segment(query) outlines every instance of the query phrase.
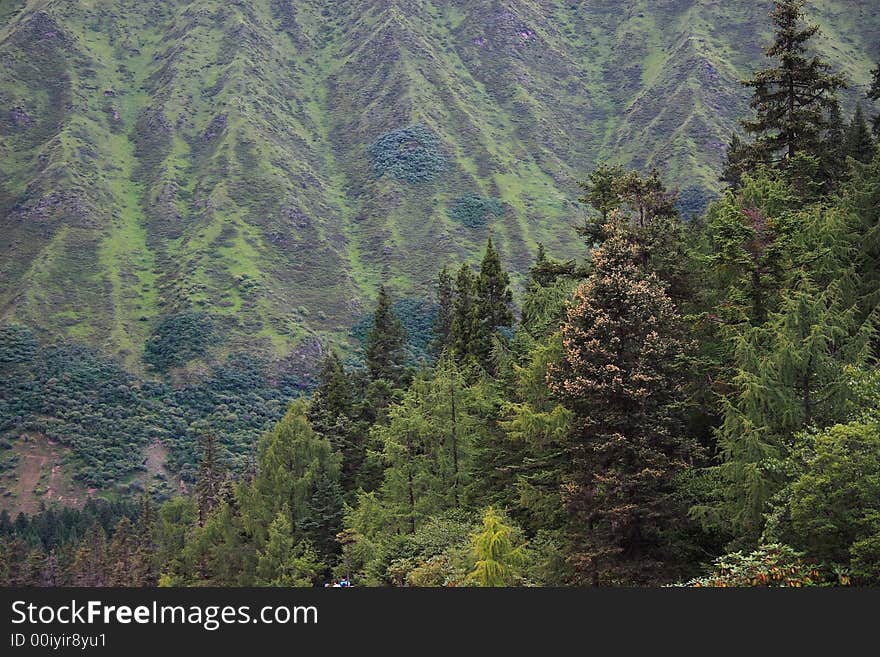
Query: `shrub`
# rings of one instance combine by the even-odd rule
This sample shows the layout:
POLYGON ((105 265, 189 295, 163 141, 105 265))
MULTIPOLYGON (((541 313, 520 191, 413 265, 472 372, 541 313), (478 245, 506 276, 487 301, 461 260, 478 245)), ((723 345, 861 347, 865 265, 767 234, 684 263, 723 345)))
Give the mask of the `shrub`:
POLYGON ((500 217, 503 213, 502 203, 497 199, 484 198, 476 195, 468 195, 456 199, 447 210, 447 215, 453 220, 469 228, 479 228, 487 224, 491 216, 500 217))
POLYGON ((373 161, 373 169, 377 178, 387 174, 399 180, 411 183, 428 183, 447 168, 446 157, 442 151, 440 141, 429 128, 419 123, 412 126, 392 131, 382 136, 369 147, 369 153, 373 161))
POLYGON ((202 312, 185 312, 164 316, 146 344, 144 361, 161 371, 186 363, 187 361, 205 354, 215 335, 213 323, 209 316, 202 312))

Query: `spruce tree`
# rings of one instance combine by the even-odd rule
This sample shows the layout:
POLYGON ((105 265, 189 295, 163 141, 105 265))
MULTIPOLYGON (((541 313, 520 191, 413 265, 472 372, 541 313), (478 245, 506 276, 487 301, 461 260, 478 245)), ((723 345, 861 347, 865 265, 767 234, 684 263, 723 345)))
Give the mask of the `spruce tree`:
POLYGON ((366 456, 366 443, 364 433, 355 419, 354 396, 353 385, 338 355, 332 350, 326 355, 319 374, 318 385, 309 404, 308 419, 314 430, 322 436, 328 439, 333 447, 342 457, 341 483, 345 491, 352 491, 357 487, 356 480, 366 456))
POLYGON ((477 279, 476 292, 476 317, 477 321, 476 356, 485 370, 494 373, 495 367, 493 360, 493 341, 501 330, 510 328, 513 324, 512 301, 512 293, 509 287, 509 274, 503 269, 499 255, 489 237, 477 279))
POLYGON ((730 188, 735 189, 739 188, 743 173, 747 165, 748 153, 746 146, 738 134, 735 132, 732 134, 726 150, 725 161, 719 181, 726 183, 730 188))
POLYGON ((383 284, 380 288, 373 320, 373 325, 367 337, 366 344, 366 364, 372 380, 385 380, 395 385, 400 382, 405 372, 405 359, 406 332, 401 321, 393 310, 390 297, 383 284))
POLYGON ((573 414, 573 431, 566 445, 566 471, 562 487, 573 540, 573 561, 580 578, 594 584, 657 581, 671 565, 668 553, 672 546, 664 543, 672 527, 687 523, 686 509, 673 502, 674 479, 694 456, 693 446, 682 437, 675 407, 680 403, 685 370, 685 346, 675 309, 658 278, 639 269, 638 252, 621 225, 611 225, 604 245, 594 253, 592 275, 576 292, 562 329, 563 358, 550 366, 548 374, 551 389, 573 414))
POLYGON ((847 128, 843 120, 841 108, 839 102, 834 101, 829 109, 828 118, 828 124, 826 129, 822 151, 822 163, 824 176, 829 185, 829 189, 835 189, 840 182, 844 179, 847 169, 846 159, 847 155, 847 147, 846 142, 847 128))
POLYGON ((95 522, 90 527, 81 541, 71 568, 72 585, 80 587, 100 587, 108 585, 108 563, 106 533, 99 523, 95 522))
POLYGON ((137 577, 137 540, 132 523, 127 517, 123 517, 115 527, 108 551, 109 586, 118 587, 133 587, 141 585, 137 577))
POLYGON ((328 440, 317 435, 308 422, 305 402, 300 400, 290 404, 285 415, 272 430, 261 438, 258 448, 258 473, 252 484, 242 490, 241 507, 244 524, 255 537, 258 545, 264 544, 270 524, 281 510, 287 509, 295 541, 308 540, 317 547, 325 538, 331 540, 340 529, 343 501, 340 483, 341 457, 332 447, 328 440), (318 515, 322 520, 315 522, 318 515))
POLYGON ((196 485, 197 501, 199 513, 199 524, 204 525, 209 515, 219 505, 222 485, 225 478, 225 469, 219 459, 216 435, 211 431, 207 431, 202 434, 201 441, 202 457, 199 467, 196 485))
POLYGON ((479 320, 476 304, 476 280, 468 264, 462 264, 456 277, 455 292, 455 300, 453 308, 453 317, 451 333, 451 343, 457 358, 461 361, 476 354, 479 331, 479 320))
POLYGON ((436 289, 438 307, 434 330, 435 337, 433 345, 433 350, 436 355, 440 355, 445 350, 451 346, 454 316, 455 294, 453 280, 445 266, 439 271, 436 289))
POLYGON ((853 117, 847 129, 845 137, 845 152, 848 157, 851 157, 862 163, 868 163, 872 161, 876 154, 875 143, 865 119, 863 110, 861 104, 858 104, 853 117))
MULTIPOLYGON (((880 63, 878 63, 877 67, 872 71, 873 77, 872 83, 867 95, 867 99, 874 101, 880 101, 880 63)), ((873 117, 873 129, 876 136, 880 137, 880 112, 873 117)))
POLYGON ((799 153, 820 156, 823 135, 827 126, 826 113, 833 107, 837 91, 846 86, 845 78, 830 72, 830 66, 817 56, 810 57, 807 52, 808 43, 820 31, 817 25, 804 25, 803 0, 775 0, 771 16, 776 29, 774 42, 766 51, 767 57, 775 60, 775 66, 759 71, 752 79, 742 83, 755 90, 751 105, 755 112, 755 119, 741 122, 748 133, 755 136, 755 140, 750 146, 750 158, 756 162, 781 162, 789 160, 799 153))

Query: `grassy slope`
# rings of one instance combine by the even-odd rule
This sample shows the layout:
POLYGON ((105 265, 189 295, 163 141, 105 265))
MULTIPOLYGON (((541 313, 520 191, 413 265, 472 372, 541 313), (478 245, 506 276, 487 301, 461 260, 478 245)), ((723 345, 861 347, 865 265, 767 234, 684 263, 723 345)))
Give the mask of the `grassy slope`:
MULTIPOLYGON (((117 353, 138 370, 144 341, 163 314, 201 308, 218 316, 223 329, 216 353, 245 346, 285 355, 307 335, 343 339, 353 321, 369 308, 379 282, 388 281, 396 295, 423 296, 442 262, 475 261, 489 230, 509 263, 521 274, 541 240, 552 254, 573 255, 580 250, 568 227, 576 212, 577 179, 606 158, 639 167, 657 164, 674 184, 712 189, 728 133, 747 105, 737 80, 751 73, 767 35, 766 2, 732 3, 719 0, 636 0, 618 3, 520 0, 378 0, 326 3, 315 0, 81 2, 0 0, 0 315, 39 327, 44 337, 71 336, 117 353), (435 181, 420 185, 375 176, 366 150, 381 134, 418 122, 440 137, 449 166, 435 181), (487 228, 463 228, 448 217, 447 208, 457 197, 471 193, 504 201, 504 214, 487 228)), ((825 33, 819 47, 854 83, 849 105, 866 84, 880 29, 872 0, 812 2, 825 33)))

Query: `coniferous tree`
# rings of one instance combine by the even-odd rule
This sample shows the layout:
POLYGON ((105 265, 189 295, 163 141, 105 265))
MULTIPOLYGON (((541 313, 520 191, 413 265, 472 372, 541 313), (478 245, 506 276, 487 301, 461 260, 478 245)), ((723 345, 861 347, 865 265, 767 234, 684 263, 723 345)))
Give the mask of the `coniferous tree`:
POLYGON ((435 339, 433 347, 435 354, 440 355, 443 351, 451 346, 454 316, 455 294, 453 280, 445 266, 439 272, 436 288, 438 307, 437 316, 434 327, 435 339))
POLYGON ((875 143, 870 130, 865 119, 863 110, 861 104, 858 104, 856 108, 855 113, 847 129, 845 137, 845 152, 848 157, 851 157, 862 163, 868 163, 872 161, 876 153, 875 143))
POLYGON ((479 320, 476 302, 476 280, 468 264, 462 264, 456 277, 455 292, 455 302, 453 308, 452 335, 452 346, 457 358, 462 361, 476 354, 479 334, 479 320))
POLYGON ((73 586, 86 587, 99 587, 106 586, 109 580, 106 533, 101 525, 95 522, 90 527, 81 541, 71 568, 71 578, 73 586))
MULTIPOLYGON (((876 68, 872 71, 873 77, 872 84, 868 92, 867 97, 869 100, 880 101, 880 64, 878 64, 876 68)), ((875 135, 880 136, 880 112, 873 117, 873 127, 875 135)))
POLYGON ((305 542, 294 543, 289 510, 281 509, 268 528, 268 537, 265 548, 259 552, 256 570, 257 577, 256 584, 260 586, 295 587, 311 586, 326 567, 315 550, 305 542))
POLYGON ((216 435, 210 431, 206 431, 202 436, 201 440, 202 456, 197 477, 196 487, 199 516, 199 524, 204 525, 211 512, 217 507, 220 502, 222 485, 225 478, 225 469, 219 460, 216 435))
POLYGON ((625 175, 624 169, 619 166, 610 166, 602 164, 591 173, 586 181, 578 182, 585 195, 578 199, 579 202, 589 205, 600 213, 600 219, 594 221, 586 220, 584 226, 576 228, 589 246, 599 243, 604 239, 601 229, 607 222, 609 214, 620 207, 622 201, 619 182, 625 175))
POLYGON ((730 188, 735 189, 739 188, 743 173, 748 163, 748 150, 738 134, 734 132, 731 137, 726 150, 725 161, 719 181, 726 183, 730 188))
POLYGON ((108 551, 109 586, 120 587, 132 587, 141 585, 137 578, 137 538, 134 532, 134 527, 128 517, 123 517, 115 527, 108 551))
POLYGON ((353 385, 339 357, 334 351, 330 351, 325 358, 319 376, 318 385, 309 404, 308 419, 314 430, 322 436, 328 439, 333 447, 342 457, 341 482, 344 490, 353 491, 357 486, 357 479, 366 457, 366 444, 365 433, 356 419, 353 385))
POLYGON ((575 567, 580 577, 597 585, 601 583, 657 581, 669 565, 664 541, 672 527, 686 523, 686 509, 673 502, 673 481, 694 457, 693 447, 681 436, 674 406, 679 403, 685 367, 685 348, 676 311, 659 280, 638 268, 638 253, 621 225, 608 226, 609 237, 593 256, 593 269, 589 278, 577 291, 562 329, 563 358, 547 371, 551 388, 573 414, 573 430, 566 446, 566 471, 562 490, 570 518, 575 567))
POLYGON ((159 518, 155 508, 149 497, 145 495, 142 500, 136 526, 136 533, 137 543, 134 572, 136 585, 151 587, 157 585, 161 563, 159 557, 157 535, 159 518))
POLYGON ((402 323, 393 310, 391 300, 383 284, 380 288, 372 327, 367 337, 366 344, 366 361, 368 370, 373 380, 385 380, 393 384, 399 384, 405 372, 405 357, 406 333, 402 323))
POLYGON ((738 321, 743 313, 754 323, 762 323, 773 308, 790 261, 792 237, 798 230, 790 220, 790 214, 796 200, 790 186, 778 176, 763 174, 754 178, 746 175, 740 190, 728 190, 722 198, 711 207, 708 216, 710 247, 708 263, 715 278, 714 284, 723 296, 716 309, 724 321, 738 321))
POLYGON ((850 377, 849 366, 864 364, 873 332, 871 324, 858 321, 857 307, 845 301, 836 283, 820 291, 808 274, 801 271, 791 286, 783 291, 778 309, 769 316, 767 322, 758 326, 744 324, 729 328, 730 338, 734 345, 734 371, 729 383, 730 390, 722 400, 723 420, 717 431, 722 463, 715 469, 722 483, 722 504, 714 509, 695 508, 705 518, 719 520, 737 535, 736 547, 755 546, 763 528, 763 517, 770 499, 782 485, 782 472, 778 465, 786 455, 786 446, 795 432, 811 425, 826 426, 842 419, 846 412, 850 377))
POLYGON ((741 122, 748 133, 755 136, 755 141, 749 146, 751 162, 786 162, 799 153, 820 156, 823 135, 827 125, 826 114, 833 106, 838 90, 846 86, 845 78, 830 72, 830 66, 817 56, 810 57, 807 52, 808 42, 820 31, 817 25, 804 25, 803 0, 775 0, 771 15, 775 28, 775 41, 766 51, 767 57, 776 60, 775 66, 760 71, 744 85, 755 89, 751 105, 755 112, 755 118, 741 122))
POLYGON ((475 439, 484 431, 485 419, 489 411, 482 389, 469 385, 453 359, 447 358, 440 361, 432 375, 424 372, 415 378, 399 403, 391 408, 387 426, 376 427, 375 431, 382 443, 387 466, 381 492, 382 501, 387 505, 397 529, 413 534, 423 520, 432 514, 455 508, 462 503, 472 475, 471 461, 475 439))
POLYGON ((847 168, 846 162, 847 152, 846 138, 847 128, 843 120, 840 103, 835 100, 830 106, 828 116, 828 124, 826 129, 822 151, 822 163, 824 176, 829 185, 829 189, 835 189, 845 176, 847 168))
POLYGON ((64 574, 59 563, 56 552, 52 549, 47 556, 44 570, 42 576, 42 585, 48 587, 60 587, 64 585, 64 574))
POLYGON ((470 573, 469 578, 483 587, 500 587, 513 585, 517 581, 519 568, 523 561, 523 546, 514 546, 512 538, 513 528, 506 524, 494 508, 490 507, 484 513, 482 521, 482 531, 473 536, 473 545, 477 558, 475 569, 470 573))
POLYGON ((502 329, 508 329, 513 325, 512 300, 512 293, 509 287, 509 274, 503 269, 499 255, 489 237, 477 279, 475 305, 477 322, 476 355, 484 369, 494 373, 495 367, 492 361, 492 349, 493 341, 502 329))
POLYGON ((340 483, 341 457, 332 447, 328 440, 317 435, 309 425, 304 401, 295 401, 289 406, 285 415, 272 431, 263 436, 258 447, 258 473, 252 484, 242 490, 242 516, 246 527, 260 546, 265 543, 269 526, 280 511, 287 508, 295 541, 308 540, 317 548, 322 542, 331 541, 340 529, 343 501, 340 483))

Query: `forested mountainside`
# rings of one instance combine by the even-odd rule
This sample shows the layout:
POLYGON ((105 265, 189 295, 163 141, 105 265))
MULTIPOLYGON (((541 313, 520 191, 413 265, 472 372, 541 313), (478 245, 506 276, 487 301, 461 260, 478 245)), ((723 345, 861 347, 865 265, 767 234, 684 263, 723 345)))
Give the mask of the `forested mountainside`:
MULTIPOLYGON (((747 108, 748 94, 737 82, 753 73, 768 33, 769 0, 733 3, 708 0, 581 2, 367 0, 324 2, 310 0, 69 2, 62 0, 0 1, 0 254, 0 317, 30 326, 41 340, 72 339, 122 358, 128 370, 144 371, 144 346, 167 324, 203 311, 217 328, 206 349, 212 356, 245 348, 281 358, 319 338, 348 342, 350 327, 370 313, 380 282, 411 305, 428 296, 435 265, 475 262, 490 231, 520 290, 538 242, 560 257, 576 256, 579 247, 564 228, 577 219, 577 181, 601 162, 612 162, 645 171, 655 164, 692 212, 719 190, 717 175, 734 122, 747 108)), ((851 81, 842 99, 848 112, 867 87, 880 21, 873 0, 811 2, 811 17, 825 28, 814 47, 851 81)))
MULTIPOLYGON (((11 18, 3 47, 30 33, 47 46, 22 50, 3 74, 54 61, 63 84, 3 85, 19 99, 8 116, 13 174, 4 173, 11 251, 43 249, 30 266, 3 259, 18 292, 0 331, 0 586, 310 586, 340 578, 371 586, 839 586, 880 584, 880 70, 834 43, 876 41, 866 4, 835 15, 832 3, 775 0, 755 22, 763 48, 742 61, 752 70, 743 80, 715 78, 724 113, 698 101, 707 87, 697 78, 692 99, 667 88, 640 136, 625 137, 624 118, 607 115, 604 141, 588 150, 564 115, 570 87, 551 81, 547 62, 576 61, 599 41, 581 20, 597 10, 591 2, 548 10, 506 3, 501 14, 521 23, 507 45, 472 32, 477 8, 437 11, 428 5, 371 5, 356 14, 340 4, 310 12, 306 3, 232 4, 213 15, 204 4, 125 5, 128 10, 53 14, 53 2, 1 5, 11 18), (455 102, 431 97, 430 57, 477 67, 473 47, 524 58, 522 67, 448 83, 455 102), (302 304, 285 330, 263 324, 301 283, 320 299, 360 309, 348 317, 302 304), (140 92, 127 94, 103 67, 83 64, 99 45, 126 54, 140 92), (498 109, 477 132, 487 152, 471 157, 457 140, 480 121, 465 101, 470 84, 498 109), (719 147, 687 141, 700 111, 730 130, 719 147), (45 130, 24 98, 57 110, 56 133, 28 149, 26 140, 45 130), (320 236, 314 244, 272 219, 293 198, 304 235, 320 236), (310 100, 300 98, 255 61, 288 67, 310 100), (210 26, 224 31, 224 69, 204 40, 210 26), (559 34, 558 59, 525 50, 559 34), (337 228, 345 266, 322 260, 337 228), (416 40, 415 25, 445 30, 448 41, 416 40), (90 285, 102 286, 110 315, 89 304, 90 285), (299 133, 307 126, 324 129, 329 149, 299 133), (130 333, 124 307, 137 308, 141 336, 130 333), (313 59, 283 59, 278 40, 313 59), (89 115, 89 84, 107 106, 89 115), (358 82, 347 67, 375 55, 358 82), (278 119, 283 108, 298 108, 303 123, 278 119), (305 280, 326 265, 338 281, 305 280), (342 35, 360 30, 358 45, 347 53, 342 35), (150 47, 163 52, 163 66, 150 70, 150 47), (688 114, 665 133, 668 111, 688 114), (197 109, 225 99, 221 114, 197 109), (128 32, 118 26, 134 17, 143 22, 128 32), (98 163, 109 152, 128 164, 98 163), (391 120, 397 103, 413 112, 391 120), (433 241, 444 224, 450 241, 433 241), (262 237, 270 223, 279 242, 262 237)), ((744 12, 708 3, 668 3, 626 17, 665 36, 674 25, 716 27, 744 12)), ((609 51, 584 90, 621 88, 628 79, 609 51)), ((679 64, 645 57, 636 77, 658 79, 679 64)), ((619 3, 595 24, 613 33, 633 4, 619 3)))

